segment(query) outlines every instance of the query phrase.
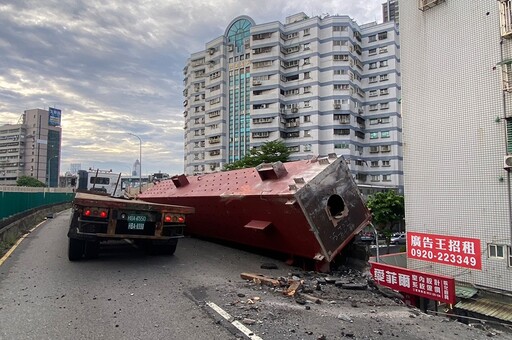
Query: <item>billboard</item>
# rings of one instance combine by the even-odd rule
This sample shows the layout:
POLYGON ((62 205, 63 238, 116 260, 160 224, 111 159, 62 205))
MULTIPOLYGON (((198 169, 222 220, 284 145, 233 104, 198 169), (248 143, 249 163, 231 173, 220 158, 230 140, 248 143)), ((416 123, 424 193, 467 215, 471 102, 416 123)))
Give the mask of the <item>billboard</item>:
POLYGON ((482 261, 481 260, 481 245, 479 239, 445 235, 440 235, 412 232, 407 232, 407 258, 461 267, 478 270, 481 270, 482 261))
POLYGON ((438 301, 452 304, 456 302, 455 287, 455 282, 454 278, 417 271, 409 269, 374 262, 370 262, 371 267, 370 272, 375 282, 379 284, 401 292, 415 295, 438 301))
POLYGON ((50 107, 48 111, 49 111, 49 118, 48 125, 51 126, 60 126, 61 124, 61 110, 53 108, 50 107))

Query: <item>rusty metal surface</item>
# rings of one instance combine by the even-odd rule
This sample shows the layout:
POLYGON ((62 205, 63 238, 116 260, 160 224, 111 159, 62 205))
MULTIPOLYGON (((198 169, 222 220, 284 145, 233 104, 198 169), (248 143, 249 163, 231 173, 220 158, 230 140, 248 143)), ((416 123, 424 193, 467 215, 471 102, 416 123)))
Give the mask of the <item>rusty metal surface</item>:
POLYGON ((191 206, 195 208, 195 213, 187 219, 187 231, 196 235, 220 239, 322 261, 331 261, 352 238, 358 232, 369 222, 370 214, 362 200, 357 187, 343 159, 333 157, 329 158, 296 161, 282 164, 263 165, 259 167, 194 176, 177 176, 173 179, 161 182, 139 196, 144 201, 191 206))

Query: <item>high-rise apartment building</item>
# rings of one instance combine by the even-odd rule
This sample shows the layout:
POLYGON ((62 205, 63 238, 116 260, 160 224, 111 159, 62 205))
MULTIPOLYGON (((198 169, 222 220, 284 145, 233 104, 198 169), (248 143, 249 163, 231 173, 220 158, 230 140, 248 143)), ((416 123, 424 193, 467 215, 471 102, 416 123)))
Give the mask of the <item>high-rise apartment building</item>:
MULTIPOLYGON (((408 268, 446 275, 477 290, 512 291, 512 173, 512 7, 512 0, 484 0, 476 1, 456 0, 427 0, 423 1, 401 1, 401 62, 403 91, 404 135, 404 164, 406 221, 408 237, 408 268)), ((488 311, 491 305, 499 305, 494 301, 479 311, 488 311)), ((467 300, 461 308, 471 309, 467 300)))
POLYGON ((62 133, 60 125, 61 119, 61 111, 50 107, 49 110, 34 109, 30 110, 26 110, 22 116, 21 124, 9 125, 0 126, 0 184, 7 185, 15 185, 17 180, 21 176, 26 176, 33 177, 46 184, 50 187, 57 187, 60 170, 61 139, 62 133))
POLYGON ((393 21, 397 23, 399 23, 399 7, 398 0, 388 0, 384 3, 382 3, 383 22, 393 21))
POLYGON ((400 105, 400 67, 398 30, 394 22, 360 25, 348 16, 307 17, 303 12, 287 18, 285 23, 275 22, 256 24, 250 17, 242 16, 231 21, 223 35, 207 43, 204 50, 191 55, 184 69, 185 173, 190 174, 218 171, 226 164, 241 159, 253 148, 257 148, 267 141, 283 140, 291 152, 291 160, 303 159, 318 155, 323 156, 333 153, 344 156, 349 162, 352 173, 361 187, 402 187, 402 135, 400 105))

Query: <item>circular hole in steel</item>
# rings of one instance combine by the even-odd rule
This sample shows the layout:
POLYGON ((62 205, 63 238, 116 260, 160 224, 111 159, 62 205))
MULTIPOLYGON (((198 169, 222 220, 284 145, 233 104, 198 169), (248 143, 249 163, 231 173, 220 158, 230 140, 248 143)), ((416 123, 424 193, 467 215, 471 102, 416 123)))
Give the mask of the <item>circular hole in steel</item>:
POLYGON ((327 206, 330 213, 332 217, 337 218, 341 218, 343 212, 345 208, 345 204, 341 196, 340 196, 336 194, 330 196, 327 202, 327 206))

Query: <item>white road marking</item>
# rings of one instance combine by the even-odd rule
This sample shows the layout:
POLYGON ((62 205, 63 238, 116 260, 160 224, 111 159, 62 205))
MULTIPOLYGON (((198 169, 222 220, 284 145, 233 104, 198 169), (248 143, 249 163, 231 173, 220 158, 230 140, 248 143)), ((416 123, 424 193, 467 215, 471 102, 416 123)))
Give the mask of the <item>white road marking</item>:
POLYGON ((256 335, 251 330, 244 325, 238 321, 234 320, 232 316, 217 305, 215 303, 207 301, 206 304, 225 319, 229 322, 235 327, 243 333, 250 339, 257 340, 261 340, 263 339, 256 335))

